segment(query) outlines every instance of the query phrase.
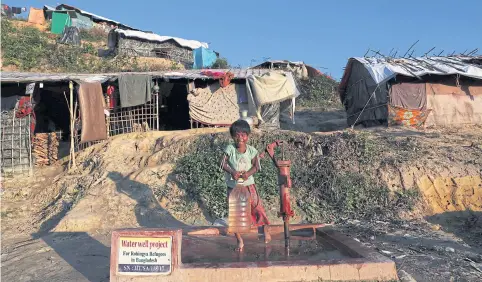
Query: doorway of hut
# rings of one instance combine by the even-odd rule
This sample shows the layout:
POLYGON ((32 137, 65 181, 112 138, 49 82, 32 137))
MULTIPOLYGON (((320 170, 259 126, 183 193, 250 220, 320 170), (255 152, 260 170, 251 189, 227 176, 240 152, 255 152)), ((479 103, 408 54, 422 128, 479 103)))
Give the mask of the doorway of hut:
MULTIPOLYGON (((43 84, 42 89, 37 85, 33 95, 34 105, 34 110, 36 121, 34 132, 34 137, 37 137, 37 142, 39 143, 46 142, 50 144, 52 143, 52 138, 57 138, 58 144, 54 144, 54 146, 58 146, 57 155, 52 158, 56 159, 60 159, 68 155, 70 150, 70 115, 68 103, 69 95, 70 91, 68 82, 48 82, 43 84), (47 137, 48 141, 43 140, 47 137)), ((33 144, 38 146, 43 144, 33 144)), ((48 151, 52 154, 51 150, 48 151)), ((76 95, 74 95, 75 100, 76 95)))
POLYGON ((190 125, 189 104, 187 99, 188 93, 188 85, 187 81, 180 80, 182 81, 161 82, 159 83, 160 89, 159 114, 159 130, 180 130, 191 129, 190 125))

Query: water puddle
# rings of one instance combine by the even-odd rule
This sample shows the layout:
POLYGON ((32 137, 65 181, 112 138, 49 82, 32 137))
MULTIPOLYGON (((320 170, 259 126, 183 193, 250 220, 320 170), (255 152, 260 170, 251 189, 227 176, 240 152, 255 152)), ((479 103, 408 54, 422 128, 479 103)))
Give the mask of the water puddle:
POLYGON ((290 245, 289 256, 286 251, 283 234, 272 235, 272 241, 266 245, 262 236, 251 235, 243 236, 245 246, 244 252, 240 254, 234 251, 236 244, 236 239, 231 236, 214 236, 210 237, 190 236, 183 236, 182 247, 182 263, 216 263, 239 262, 256 262, 279 261, 296 261, 300 260, 309 261, 314 261, 351 258, 349 255, 336 248, 333 244, 326 242, 321 238, 317 237, 312 234, 300 234, 291 238, 290 245))

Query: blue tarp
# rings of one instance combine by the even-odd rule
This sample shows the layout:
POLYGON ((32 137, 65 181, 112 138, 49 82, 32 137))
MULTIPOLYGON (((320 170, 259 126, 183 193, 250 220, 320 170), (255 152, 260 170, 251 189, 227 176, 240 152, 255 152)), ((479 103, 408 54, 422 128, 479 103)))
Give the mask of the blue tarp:
POLYGON ((201 47, 193 50, 194 63, 193 68, 195 69, 199 69, 211 67, 216 61, 217 57, 215 52, 211 50, 206 48, 201 47))

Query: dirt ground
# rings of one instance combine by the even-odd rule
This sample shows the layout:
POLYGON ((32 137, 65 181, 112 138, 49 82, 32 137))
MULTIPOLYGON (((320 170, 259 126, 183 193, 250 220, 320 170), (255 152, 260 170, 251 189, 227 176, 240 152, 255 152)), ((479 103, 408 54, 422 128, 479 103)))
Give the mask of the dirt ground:
POLYGON ((312 132, 327 132, 331 131, 342 130, 347 127, 346 119, 346 115, 344 110, 333 110, 325 112, 321 112, 315 109, 302 109, 297 110, 295 114, 294 125, 293 122, 287 119, 281 124, 281 128, 285 130, 297 131, 309 133, 312 132))
MULTIPOLYGON (((366 247, 375 249, 395 261, 400 278, 404 270, 417 281, 481 281, 482 277, 482 249, 480 245, 480 238, 468 240, 462 235, 434 229, 433 225, 425 222, 410 222, 406 223, 392 222, 365 222, 353 221, 337 226, 338 229, 360 242, 366 247)), ((40 238, 24 237, 18 237, 13 240, 2 240, 2 280, 7 281, 51 281, 55 282, 68 281, 109 281, 110 233, 62 232, 54 232, 40 238)))
MULTIPOLYGON (((6 281, 109 281, 110 229, 125 227, 181 227, 187 225, 212 225, 216 220, 204 214, 198 206, 193 205, 190 213, 176 210, 176 199, 184 197, 183 190, 172 187, 167 198, 158 201, 153 192, 156 188, 168 182, 173 164, 173 157, 185 153, 190 143, 198 135, 225 132, 225 129, 202 129, 186 131, 141 133, 115 137, 108 142, 87 149, 78 155, 78 168, 70 172, 65 170, 65 164, 35 171, 35 176, 4 180, 2 184, 2 232, 1 277, 6 281)), ((400 150, 413 147, 403 145, 408 140, 416 140, 427 151, 419 152, 425 166, 387 166, 379 172, 380 179, 402 189, 417 187, 423 196, 423 206, 401 220, 383 222, 344 220, 335 227, 367 247, 375 249, 395 261, 401 277, 405 271, 417 281, 482 281, 482 127, 465 127, 456 129, 431 129, 420 131, 397 128, 381 128, 365 129, 375 138, 384 138, 400 145, 400 150)), ((296 116, 295 125, 283 124, 283 129, 309 132, 342 130, 346 127, 343 113, 335 111, 323 114, 310 110, 301 110, 296 116)), ((268 215, 275 216, 277 207, 269 207, 268 215)))

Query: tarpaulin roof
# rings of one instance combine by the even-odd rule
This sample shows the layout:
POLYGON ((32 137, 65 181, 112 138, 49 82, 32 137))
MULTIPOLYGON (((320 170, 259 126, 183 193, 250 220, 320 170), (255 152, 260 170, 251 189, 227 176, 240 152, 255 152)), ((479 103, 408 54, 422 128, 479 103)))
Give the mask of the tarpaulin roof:
POLYGON ((420 79, 424 76, 431 75, 457 75, 478 79, 482 79, 482 56, 475 57, 473 56, 454 56, 438 57, 385 58, 381 57, 355 57, 349 59, 339 86, 339 92, 342 96, 347 86, 348 80, 351 74, 353 62, 359 62, 365 67, 373 80, 377 84, 385 82, 399 75, 410 77, 415 77, 420 79))
MULTIPOLYGON (((94 74, 72 73, 41 73, 19 72, 0 72, 1 83, 11 83, 13 82, 17 83, 57 81, 64 81, 75 80, 91 82, 97 81, 104 82, 110 79, 115 78, 122 74, 148 74, 155 78, 182 79, 213 79, 212 77, 201 74, 202 70, 178 70, 174 71, 142 72, 123 72, 94 74)), ((245 79, 250 75, 255 75, 259 76, 272 71, 267 69, 227 69, 223 70, 214 70, 217 72, 230 72, 234 74, 234 79, 245 79)))
POLYGON ((44 5, 44 10, 50 11, 54 11, 59 10, 62 8, 67 9, 74 10, 79 13, 85 15, 89 16, 94 20, 98 21, 114 23, 114 24, 125 27, 126 28, 133 29, 135 29, 131 27, 114 20, 104 17, 88 12, 72 6, 64 4, 61 4, 54 8, 47 5, 44 5))
POLYGON ((202 47, 209 48, 208 44, 206 43, 194 40, 190 40, 169 36, 163 36, 151 33, 146 33, 146 32, 130 30, 116 29, 115 32, 123 35, 128 38, 135 38, 158 42, 164 42, 169 40, 173 40, 183 47, 186 47, 192 49, 196 49, 202 47))
POLYGON ((280 60, 268 60, 251 68, 263 68, 270 67, 273 65, 284 65, 301 66, 305 66, 307 69, 310 77, 318 76, 322 74, 320 71, 313 67, 306 64, 302 61, 298 61, 280 60))
POLYGON ((253 68, 257 68, 261 67, 265 64, 287 64, 298 65, 302 65, 305 63, 301 61, 297 61, 281 60, 268 60, 258 65, 253 67, 253 68))

